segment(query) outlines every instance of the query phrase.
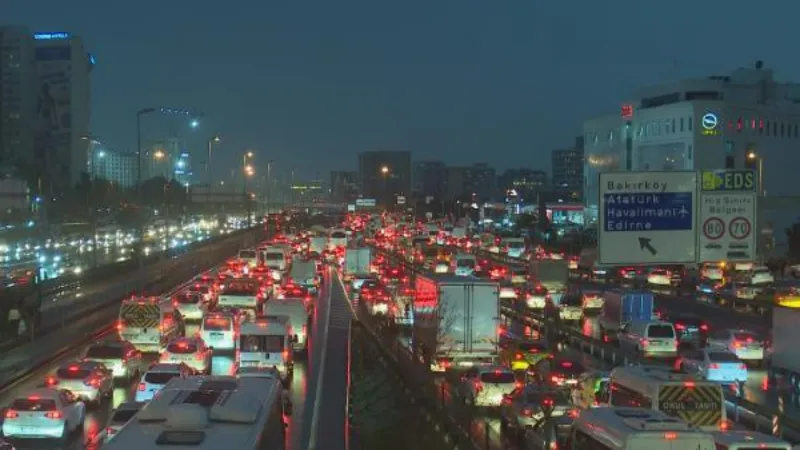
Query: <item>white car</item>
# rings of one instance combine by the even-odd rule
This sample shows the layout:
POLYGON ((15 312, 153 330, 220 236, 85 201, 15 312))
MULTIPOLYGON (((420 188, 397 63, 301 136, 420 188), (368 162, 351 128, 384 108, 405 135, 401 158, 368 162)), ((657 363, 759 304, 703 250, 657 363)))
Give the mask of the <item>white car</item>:
POLYGON ((176 377, 185 378, 197 374, 193 369, 185 364, 169 364, 157 363, 152 366, 142 377, 135 393, 135 401, 140 402, 146 402, 152 400, 153 396, 157 393, 172 379, 176 377))
POLYGON ((161 354, 160 358, 160 362, 166 364, 173 363, 178 364, 183 363, 198 372, 209 374, 211 373, 213 349, 207 347, 202 339, 198 338, 189 338, 184 337, 171 340, 161 354))
POLYGON ((683 354, 676 362, 677 369, 694 375, 698 375, 703 378, 708 380, 725 384, 732 384, 742 382, 746 382, 748 378, 748 373, 747 366, 734 353, 721 349, 705 349, 701 350, 696 350, 683 354))
POLYGON ((101 433, 103 433, 103 439, 107 444, 122 427, 126 424, 142 409, 145 404, 144 402, 124 402, 112 411, 111 416, 105 428, 101 433))
POLYGON ((564 295, 559 302, 559 314, 562 321, 573 322, 579 322, 582 318, 583 314, 582 299, 576 295, 564 295))
POLYGON ((450 268, 449 267, 448 263, 444 262, 437 262, 435 266, 434 272, 438 274, 444 274, 449 273, 450 268))
POLYGON ((720 349, 729 351, 733 353, 740 359, 746 362, 750 362, 758 365, 762 364, 764 357, 764 346, 762 341, 751 331, 739 329, 723 329, 711 332, 707 340, 707 347, 711 349, 720 349))
POLYGON ((111 370, 115 379, 131 379, 139 375, 142 362, 142 353, 136 349, 133 345, 126 341, 108 341, 104 342, 98 342, 89 346, 84 354, 84 360, 102 363, 105 367, 111 370))
POLYGON ((758 285, 769 284, 774 283, 774 277, 772 272, 768 268, 763 266, 759 266, 754 268, 749 274, 750 282, 751 284, 758 285))
POLYGON ((202 320, 199 333, 202 340, 216 350, 234 350, 237 344, 239 324, 241 320, 241 315, 231 312, 216 312, 206 315, 202 320))
POLYGON ((469 404, 477 406, 493 406, 497 407, 501 406, 504 397, 514 391, 522 383, 518 383, 513 372, 510 368, 498 366, 489 366, 485 367, 475 367, 470 369, 462 376, 459 390, 465 404, 469 404))
POLYGON ((204 296, 198 292, 183 291, 172 298, 174 308, 178 310, 185 321, 198 321, 202 319, 207 301, 204 300, 204 296))
POLYGON ((31 391, 26 395, 13 400, 6 411, 2 425, 2 435, 9 438, 53 438, 66 441, 73 432, 82 431, 86 414, 85 405, 68 390, 41 388, 31 391))
POLYGON ((113 373, 104 364, 94 361, 76 361, 61 365, 54 374, 46 377, 45 383, 47 387, 55 389, 63 389, 71 392, 75 397, 89 402, 100 403, 103 399, 111 397, 113 390, 113 373))
POLYGON ((647 282, 652 285, 659 286, 671 286, 671 275, 670 271, 663 269, 654 269, 649 272, 647 276, 647 282))

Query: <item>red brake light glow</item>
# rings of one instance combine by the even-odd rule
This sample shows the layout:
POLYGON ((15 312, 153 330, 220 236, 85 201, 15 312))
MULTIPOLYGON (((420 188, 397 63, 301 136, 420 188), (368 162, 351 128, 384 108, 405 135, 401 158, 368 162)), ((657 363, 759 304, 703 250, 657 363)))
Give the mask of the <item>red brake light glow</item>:
POLYGON ((565 368, 571 368, 573 365, 573 363, 568 361, 563 361, 565 362, 561 362, 561 366, 565 368))
POLYGON ((52 419, 59 419, 63 418, 63 415, 58 411, 50 411, 45 414, 46 419, 47 418, 52 419))
POLYGON ((664 438, 667 440, 675 440, 677 437, 677 433, 672 432, 668 432, 664 434, 664 438))
POLYGON ((68 367, 68 370, 72 372, 80 370, 78 365, 72 365, 68 367))
POLYGON ((8 419, 14 419, 18 418, 18 414, 16 411, 12 410, 7 410, 5 414, 5 418, 8 419))

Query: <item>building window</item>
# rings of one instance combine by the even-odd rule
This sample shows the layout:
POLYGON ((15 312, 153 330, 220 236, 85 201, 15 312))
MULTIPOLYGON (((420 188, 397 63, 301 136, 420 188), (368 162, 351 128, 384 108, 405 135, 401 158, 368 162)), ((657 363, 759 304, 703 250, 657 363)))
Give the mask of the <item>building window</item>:
POLYGON ((684 119, 685 118, 681 117, 679 123, 679 128, 680 132, 684 132, 684 119))
POLYGON ((773 137, 778 137, 778 124, 777 122, 773 122, 772 133, 773 137))
POLYGON ((784 137, 784 123, 781 123, 780 126, 780 137, 784 137))
POLYGON ((725 168, 728 169, 735 169, 735 155, 726 155, 725 160, 725 168))
POLYGON ((675 119, 672 119, 671 124, 671 132, 674 133, 676 132, 676 123, 675 119))
POLYGON ((768 138, 770 135, 770 123, 767 119, 767 121, 765 121, 765 133, 768 138))
POLYGON ((688 130, 691 131, 693 130, 693 124, 692 120, 693 118, 694 117, 690 116, 688 118, 688 130))

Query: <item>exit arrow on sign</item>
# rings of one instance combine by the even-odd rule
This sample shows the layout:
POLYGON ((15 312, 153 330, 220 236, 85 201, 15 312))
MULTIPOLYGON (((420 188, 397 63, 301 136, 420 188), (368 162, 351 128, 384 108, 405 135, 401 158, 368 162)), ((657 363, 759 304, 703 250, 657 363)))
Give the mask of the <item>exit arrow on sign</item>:
POLYGON ((657 250, 652 246, 650 238, 646 238, 640 237, 638 239, 639 241, 640 249, 649 251, 653 256, 657 255, 657 250))

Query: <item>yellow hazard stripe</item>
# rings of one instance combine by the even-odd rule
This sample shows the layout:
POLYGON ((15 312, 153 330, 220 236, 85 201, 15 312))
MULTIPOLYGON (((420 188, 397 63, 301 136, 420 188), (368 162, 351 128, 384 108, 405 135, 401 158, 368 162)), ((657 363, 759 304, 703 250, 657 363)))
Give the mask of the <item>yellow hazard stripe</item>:
POLYGON ((121 315, 124 320, 127 327, 136 328, 158 328, 160 324, 160 306, 156 304, 147 304, 143 305, 135 304, 123 305, 123 310, 121 315))
POLYGON ((659 392, 659 409, 666 414, 679 418, 695 426, 716 426, 723 420, 724 402, 721 386, 697 386, 693 387, 683 386, 662 386, 659 392), (697 409, 685 409, 689 405, 694 405, 697 409))

